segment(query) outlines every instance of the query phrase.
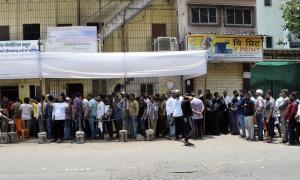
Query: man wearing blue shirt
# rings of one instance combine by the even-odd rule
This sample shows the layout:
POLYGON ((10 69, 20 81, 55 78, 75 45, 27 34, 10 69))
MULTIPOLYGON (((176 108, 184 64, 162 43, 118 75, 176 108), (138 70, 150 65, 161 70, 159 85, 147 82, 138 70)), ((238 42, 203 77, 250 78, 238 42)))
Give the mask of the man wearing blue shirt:
POLYGON ((97 102, 93 97, 91 94, 89 95, 88 96, 88 120, 91 132, 91 138, 96 138, 96 131, 95 124, 97 112, 97 102))

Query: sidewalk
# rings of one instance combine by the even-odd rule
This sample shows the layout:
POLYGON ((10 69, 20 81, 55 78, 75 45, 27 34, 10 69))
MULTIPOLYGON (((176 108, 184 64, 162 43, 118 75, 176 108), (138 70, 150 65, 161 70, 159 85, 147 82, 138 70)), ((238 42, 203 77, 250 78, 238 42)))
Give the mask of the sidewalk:
POLYGON ((1 156, 0 161, 2 165, 0 169, 0 179, 73 179, 184 179, 298 179, 297 176, 300 176, 300 146, 288 146, 280 144, 270 144, 259 142, 248 142, 236 136, 225 135, 216 137, 208 136, 203 140, 191 141, 196 145, 192 147, 183 146, 182 142, 166 140, 159 140, 151 142, 141 141, 136 141, 124 143, 120 142, 109 142, 105 141, 101 142, 93 141, 83 144, 60 143, 36 144, 34 139, 25 143, 0 145, 1 156))

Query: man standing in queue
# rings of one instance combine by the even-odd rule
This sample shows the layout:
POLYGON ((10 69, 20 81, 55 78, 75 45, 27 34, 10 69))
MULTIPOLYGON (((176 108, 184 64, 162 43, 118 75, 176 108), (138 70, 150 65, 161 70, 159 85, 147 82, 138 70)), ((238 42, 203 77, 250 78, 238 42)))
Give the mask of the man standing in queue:
POLYGON ((188 141, 194 131, 193 118, 192 120, 193 113, 190 101, 190 97, 188 96, 184 96, 181 106, 182 108, 184 124, 184 144, 187 146, 194 145, 188 141))

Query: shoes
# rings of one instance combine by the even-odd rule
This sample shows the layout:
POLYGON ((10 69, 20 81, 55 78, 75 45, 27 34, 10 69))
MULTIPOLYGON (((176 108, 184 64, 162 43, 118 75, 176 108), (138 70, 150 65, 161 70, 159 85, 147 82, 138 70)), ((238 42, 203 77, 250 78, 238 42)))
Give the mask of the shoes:
POLYGON ((273 143, 273 141, 271 137, 270 139, 268 139, 267 143, 273 143))
POLYGON ((263 141, 263 137, 259 137, 258 139, 259 141, 263 141))
POLYGON ((62 143, 64 141, 61 139, 56 142, 58 143, 62 143))
POLYGON ((246 138, 246 135, 241 135, 241 138, 246 138))
POLYGON ((54 139, 49 142, 56 142, 57 140, 58 139, 54 139))
POLYGON ((188 141, 184 141, 184 145, 187 146, 193 146, 195 144, 193 144, 188 141))

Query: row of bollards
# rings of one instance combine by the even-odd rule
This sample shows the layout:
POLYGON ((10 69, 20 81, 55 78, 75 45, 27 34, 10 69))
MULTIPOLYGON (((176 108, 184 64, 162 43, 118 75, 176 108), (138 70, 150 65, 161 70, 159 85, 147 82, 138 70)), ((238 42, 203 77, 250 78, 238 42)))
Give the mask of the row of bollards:
MULTIPOLYGON (((16 143, 18 142, 18 138, 16 132, 5 132, 1 133, 0 131, 0 144, 16 143)), ((76 143, 79 144, 84 144, 85 142, 85 133, 82 131, 77 131, 75 135, 76 137, 76 143)), ((40 144, 44 144, 48 143, 47 138, 47 133, 45 132, 41 132, 39 133, 38 134, 38 143, 40 144)), ((150 129, 149 129, 147 130, 146 131, 146 137, 142 139, 148 141, 153 141, 154 139, 155 134, 154 130, 150 129)), ((127 142, 128 140, 128 135, 127 130, 120 130, 119 133, 120 136, 119 139, 120 142, 127 142)), ((140 138, 139 140, 141 140, 140 138)))

